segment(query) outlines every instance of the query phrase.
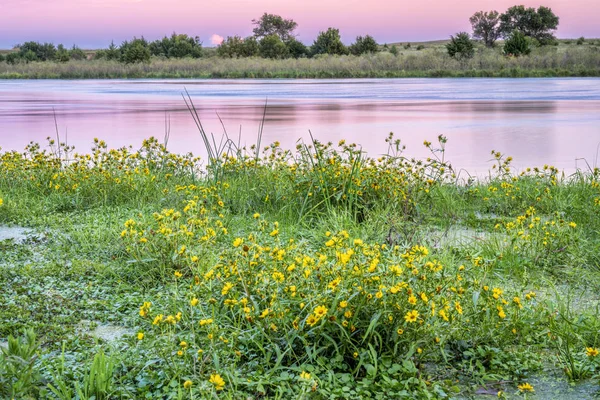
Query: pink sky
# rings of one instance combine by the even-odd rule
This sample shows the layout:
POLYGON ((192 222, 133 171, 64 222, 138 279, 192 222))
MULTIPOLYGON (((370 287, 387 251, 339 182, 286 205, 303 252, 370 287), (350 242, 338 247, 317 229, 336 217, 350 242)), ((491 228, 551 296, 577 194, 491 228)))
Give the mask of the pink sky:
POLYGON ((176 32, 200 36, 205 45, 211 46, 211 37, 234 35, 248 36, 252 29, 251 20, 266 12, 278 14, 298 21, 297 37, 306 44, 311 44, 318 32, 332 26, 340 29, 344 42, 351 43, 357 35, 371 34, 379 43, 417 41, 441 39, 462 30, 470 31, 469 16, 479 10, 497 10, 501 12, 515 4, 538 7, 540 4, 551 7, 560 18, 558 37, 573 38, 582 36, 600 38, 600 0, 545 0, 538 2, 511 0, 426 0, 416 1, 388 0, 221 0, 217 1, 185 0, 0 0, 0 48, 10 48, 14 44, 29 40, 59 42, 70 45, 75 43, 84 48, 106 47, 112 40, 118 43, 135 35, 155 39, 176 32))

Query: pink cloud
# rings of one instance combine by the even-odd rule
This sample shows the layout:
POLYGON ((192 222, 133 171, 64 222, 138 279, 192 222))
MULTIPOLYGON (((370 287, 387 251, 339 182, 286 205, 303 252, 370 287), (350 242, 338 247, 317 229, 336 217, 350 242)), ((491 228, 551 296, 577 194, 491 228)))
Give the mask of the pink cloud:
POLYGON ((214 45, 219 45, 223 42, 224 38, 221 36, 217 34, 213 34, 210 38, 211 43, 214 45))

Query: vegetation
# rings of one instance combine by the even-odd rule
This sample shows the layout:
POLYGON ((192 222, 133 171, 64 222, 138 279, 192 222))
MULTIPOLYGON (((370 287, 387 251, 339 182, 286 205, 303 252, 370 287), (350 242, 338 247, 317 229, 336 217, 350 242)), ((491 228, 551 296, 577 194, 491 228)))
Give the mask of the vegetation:
MULTIPOLYGON (((197 59, 154 59, 149 63, 124 64, 114 60, 70 61, 66 63, 49 62, 39 63, 0 64, 0 78, 96 79, 119 78, 353 78, 432 77, 543 77, 600 76, 600 47, 586 39, 586 45, 567 44, 561 41, 559 46, 531 47, 531 54, 521 57, 508 57, 503 50, 503 44, 494 48, 488 48, 476 43, 474 58, 458 61, 448 55, 446 47, 447 41, 427 43, 425 49, 418 50, 418 45, 406 50, 397 48, 401 45, 396 43, 397 55, 383 50, 375 54, 336 56, 323 55, 313 58, 286 59, 238 58, 233 51, 231 57, 214 56, 197 59)), ((237 41, 236 46, 223 46, 222 50, 236 47, 236 51, 260 52, 258 42, 250 41, 237 41)))
POLYGON ((510 36, 514 30, 519 30, 526 36, 536 39, 541 44, 550 44, 555 42, 555 38, 552 32, 557 29, 559 21, 559 17, 554 14, 550 8, 541 6, 536 10, 533 8, 526 8, 521 5, 509 8, 505 13, 500 16, 500 22, 499 29, 505 38, 510 36))
POLYGON ((514 30, 510 36, 506 40, 504 44, 504 53, 515 56, 520 56, 529 54, 531 52, 530 45, 528 39, 522 32, 518 30, 514 30))
POLYGON ((469 397, 480 389, 504 397, 544 390, 537 380, 551 369, 565 384, 600 378, 598 299, 599 288, 600 170, 592 169, 566 177, 550 166, 513 172, 510 157, 492 151, 493 164, 487 180, 462 179, 445 158, 446 138, 423 143, 432 153, 426 161, 404 157, 402 143, 390 134, 388 155, 377 159, 368 157, 355 144, 300 143, 295 150, 284 150, 276 143, 244 149, 225 137, 219 146, 200 130, 206 144, 207 164, 192 155, 173 155, 155 139, 146 140, 140 148, 111 149, 98 139, 89 154, 76 154, 73 148, 51 140, 49 151, 31 143, 24 152, 0 152, 0 223, 28 226, 38 232, 23 242, 1 241, 0 338, 11 336, 0 358, 0 389, 4 398, 151 398, 426 398, 469 397), (117 340, 94 338, 81 319, 120 326, 127 331, 117 340), (465 231, 480 235, 480 240, 458 239, 454 234, 465 231))
POLYGON ((450 41, 446 46, 449 56, 453 58, 458 60, 462 60, 469 59, 473 57, 475 52, 475 46, 468 33, 464 32, 460 32, 455 36, 451 36, 450 41))
POLYGON ((338 29, 333 28, 329 28, 326 32, 320 32, 317 38, 314 42, 311 48, 311 53, 314 55, 328 54, 329 55, 344 55, 349 54, 349 49, 342 43, 340 35, 338 29))
POLYGON ((498 25, 501 17, 497 11, 493 11, 487 12, 479 11, 469 18, 472 26, 474 39, 481 39, 487 47, 493 47, 496 41, 501 35, 501 33, 498 25))

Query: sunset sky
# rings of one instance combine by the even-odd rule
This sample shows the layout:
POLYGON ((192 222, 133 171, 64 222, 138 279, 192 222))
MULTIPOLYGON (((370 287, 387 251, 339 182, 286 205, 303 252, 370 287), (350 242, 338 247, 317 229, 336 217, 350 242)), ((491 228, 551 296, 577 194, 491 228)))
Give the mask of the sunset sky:
POLYGON ((510 6, 523 3, 527 6, 548 5, 561 18, 557 36, 561 38, 590 37, 600 38, 600 0, 545 0, 538 2, 511 0, 463 0, 459 1, 439 0, 406 1, 398 0, 222 0, 216 1, 192 0, 0 0, 0 48, 11 48, 14 44, 30 40, 79 45, 84 48, 106 47, 112 39, 117 43, 136 35, 152 40, 176 32, 200 36, 205 46, 211 46, 211 38, 216 42, 218 38, 237 34, 243 36, 249 35, 252 29, 251 20, 267 12, 294 19, 300 25, 297 30, 298 38, 306 44, 311 44, 318 32, 332 26, 340 29, 344 42, 351 43, 357 35, 371 34, 379 43, 443 39, 461 30, 470 31, 469 16, 479 10, 497 10, 501 12, 510 6))

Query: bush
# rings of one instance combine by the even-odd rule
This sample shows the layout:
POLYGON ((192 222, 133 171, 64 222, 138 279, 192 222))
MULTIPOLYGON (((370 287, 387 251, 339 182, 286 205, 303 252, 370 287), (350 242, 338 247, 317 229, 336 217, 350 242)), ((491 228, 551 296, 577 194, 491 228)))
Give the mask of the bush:
POLYGON ((186 57, 199 58, 202 56, 202 44, 197 36, 195 37, 191 37, 185 34, 179 34, 173 33, 170 38, 165 36, 163 39, 155 41, 149 44, 149 49, 152 55, 161 56, 168 58, 182 58, 186 57))
POLYGON ((425 46, 423 45, 418 45, 416 49, 417 50, 419 51, 425 49, 425 46))
POLYGON ((328 28, 328 30, 324 32, 320 32, 317 38, 314 42, 312 46, 311 51, 313 55, 323 54, 338 55, 345 55, 349 53, 347 47, 342 43, 341 38, 339 33, 339 29, 332 28, 328 28))
POLYGON ((249 37, 244 39, 237 35, 235 36, 229 36, 217 47, 217 54, 222 57, 230 58, 251 57, 259 55, 260 49, 257 40, 253 37, 249 37))
POLYGON ((5 60, 5 56, 2 54, 0 54, 0 62, 4 62, 5 60))
POLYGON ((390 53, 395 56, 397 56, 399 53, 398 49, 396 45, 392 45, 392 47, 390 49, 390 53))
POLYGON ((530 45, 531 41, 519 30, 515 30, 506 40, 504 44, 504 53, 507 55, 519 56, 528 54, 531 52, 530 45))
POLYGON ((85 52, 80 48, 75 45, 74 44, 70 51, 69 52, 70 58, 74 60, 86 60, 87 56, 85 52))
POLYGON ((261 39, 259 43, 259 50, 261 57, 275 59, 281 59, 289 57, 289 53, 288 48, 278 35, 272 34, 261 39))
POLYGON ((141 39, 135 38, 130 42, 126 41, 121 44, 120 50, 121 52, 120 61, 128 64, 135 63, 139 63, 143 62, 146 63, 150 62, 151 55, 150 51, 148 47, 148 42, 142 37, 141 39))
POLYGON ((585 41, 585 39, 583 36, 579 38, 576 43, 578 45, 583 45, 585 41))
POLYGON ((57 48, 51 43, 46 43, 42 44, 38 42, 30 41, 17 46, 19 48, 19 52, 22 57, 28 61, 47 61, 55 59, 57 48))
POLYGON ((475 52, 474 45, 473 41, 471 39, 469 34, 465 32, 460 32, 455 36, 451 36, 450 42, 446 46, 449 56, 453 58, 458 60, 462 60, 469 59, 473 57, 475 52))
POLYGON ((374 38, 369 35, 363 36, 358 36, 354 44, 349 47, 349 51, 354 55, 360 55, 368 53, 376 53, 378 50, 378 45, 374 38))
POLYGON ((59 44, 55 55, 54 60, 60 62, 68 62, 70 59, 70 55, 68 50, 61 44, 59 44))
POLYGON ((286 44, 288 51, 289 55, 294 58, 302 58, 308 56, 309 52, 309 49, 303 43, 299 41, 294 38, 292 38, 286 42, 286 44))

